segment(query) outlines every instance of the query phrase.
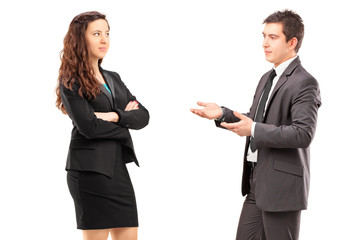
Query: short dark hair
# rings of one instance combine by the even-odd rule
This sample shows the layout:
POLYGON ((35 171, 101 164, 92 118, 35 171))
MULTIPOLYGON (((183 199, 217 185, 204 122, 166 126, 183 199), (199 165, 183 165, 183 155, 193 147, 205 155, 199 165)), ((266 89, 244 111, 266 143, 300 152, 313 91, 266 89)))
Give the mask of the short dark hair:
POLYGON ((283 32, 286 37, 287 42, 293 38, 293 37, 297 38, 298 42, 296 47, 295 48, 295 52, 297 53, 301 46, 304 35, 304 26, 302 18, 296 13, 293 11, 287 9, 282 11, 277 11, 267 17, 263 22, 264 24, 267 23, 281 23, 283 27, 283 32))

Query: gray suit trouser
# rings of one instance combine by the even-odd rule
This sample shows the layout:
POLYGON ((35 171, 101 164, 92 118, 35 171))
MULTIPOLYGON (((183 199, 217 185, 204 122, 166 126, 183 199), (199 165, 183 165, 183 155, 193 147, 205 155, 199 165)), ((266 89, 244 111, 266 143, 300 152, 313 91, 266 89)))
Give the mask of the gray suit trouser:
POLYGON ((243 206, 239 222, 237 233, 236 240, 298 240, 299 238, 300 223, 301 211, 279 212, 269 212, 263 211, 256 206, 255 192, 256 184, 255 171, 256 173, 256 167, 252 169, 250 177, 250 192, 248 193, 243 206))

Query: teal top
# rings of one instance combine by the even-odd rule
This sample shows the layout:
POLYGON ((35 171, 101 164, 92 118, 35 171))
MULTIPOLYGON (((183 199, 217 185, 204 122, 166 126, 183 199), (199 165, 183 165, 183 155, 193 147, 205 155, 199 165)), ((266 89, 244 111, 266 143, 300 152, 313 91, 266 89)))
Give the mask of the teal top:
POLYGON ((106 91, 107 89, 110 94, 111 92, 107 84, 106 83, 102 85, 106 88, 106 91))

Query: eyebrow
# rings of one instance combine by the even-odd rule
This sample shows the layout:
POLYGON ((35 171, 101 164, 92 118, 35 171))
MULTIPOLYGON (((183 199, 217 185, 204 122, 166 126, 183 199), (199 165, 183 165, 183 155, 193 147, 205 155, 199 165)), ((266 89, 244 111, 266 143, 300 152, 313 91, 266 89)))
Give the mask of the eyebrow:
MULTIPOLYGON (((273 34, 268 34, 268 36, 277 37, 281 37, 279 35, 273 34)), ((262 33, 264 36, 267 35, 267 33, 266 35, 263 31, 262 33)))
MULTIPOLYGON (((100 30, 94 30, 91 32, 103 32, 100 30)), ((109 29, 104 32, 109 32, 111 30, 109 29)))

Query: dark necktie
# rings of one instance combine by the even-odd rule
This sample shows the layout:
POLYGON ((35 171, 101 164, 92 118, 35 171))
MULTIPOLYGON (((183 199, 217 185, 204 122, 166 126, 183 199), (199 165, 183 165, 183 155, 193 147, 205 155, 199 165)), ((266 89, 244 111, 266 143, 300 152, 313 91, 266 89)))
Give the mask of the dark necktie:
MULTIPOLYGON (((262 123, 263 121, 263 117, 266 103, 271 89, 273 82, 274 77, 275 79, 276 73, 274 69, 273 69, 269 76, 260 101, 257 112, 255 116, 254 122, 258 122, 262 123)), ((251 137, 250 145, 251 151, 254 152, 257 148, 252 138, 251 137)))

